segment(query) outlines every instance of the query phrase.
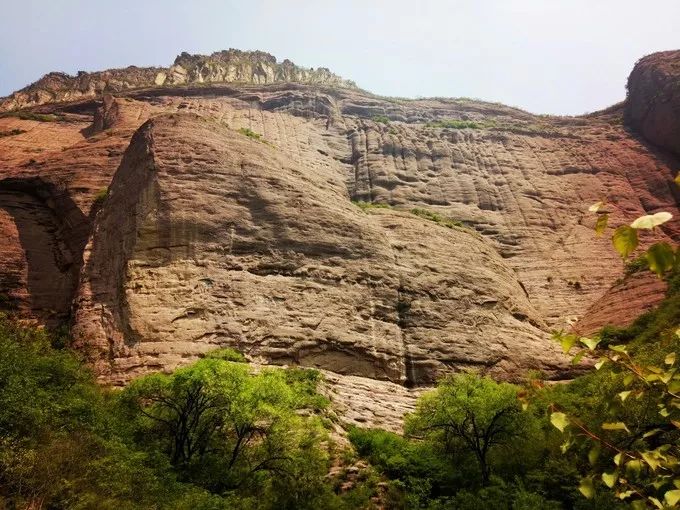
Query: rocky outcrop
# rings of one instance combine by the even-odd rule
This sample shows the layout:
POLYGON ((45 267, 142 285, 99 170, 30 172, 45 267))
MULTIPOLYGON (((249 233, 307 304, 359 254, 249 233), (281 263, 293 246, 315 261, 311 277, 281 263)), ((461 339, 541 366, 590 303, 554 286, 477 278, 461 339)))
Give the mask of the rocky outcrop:
POLYGON ((654 285, 615 284, 625 270, 606 238, 595 238, 589 204, 607 198, 612 228, 642 214, 666 210, 675 217, 642 241, 680 240, 678 191, 672 181, 680 164, 671 154, 642 140, 624 126, 621 106, 582 118, 539 117, 502 105, 459 99, 387 100, 350 87, 284 81, 296 76, 265 72, 267 84, 210 83, 209 76, 234 77, 211 67, 213 59, 225 70, 240 54, 227 52, 215 57, 180 56, 176 64, 198 70, 184 86, 157 85, 40 106, 39 111, 0 115, 0 158, 1 306, 12 306, 22 315, 40 321, 68 321, 81 349, 88 353, 104 381, 118 384, 147 371, 172 369, 222 345, 236 347, 258 363, 313 365, 327 371, 328 392, 350 423, 383 426, 411 406, 420 388, 429 386, 442 373, 473 368, 508 380, 520 378, 529 369, 538 369, 555 379, 570 377, 572 369, 550 341, 550 331, 577 319, 590 330, 631 317, 657 303, 664 289, 654 285), (362 210, 351 200, 383 205, 362 210), (36 282, 57 281, 56 292, 36 282))
POLYGON ((339 87, 357 87, 353 82, 342 79, 325 68, 308 69, 297 66, 287 59, 280 63, 270 54, 258 51, 249 52, 232 49, 214 53, 209 56, 183 53, 176 58, 174 64, 168 68, 151 67, 147 68, 131 67, 90 73, 81 71, 75 76, 62 73, 49 73, 36 82, 0 101, 0 112, 35 106, 43 104, 97 97, 106 93, 118 93, 126 90, 165 86, 217 83, 266 84, 281 82, 309 83, 339 87))
POLYGON ((628 274, 616 281, 610 289, 587 310, 583 317, 573 328, 581 335, 593 335, 606 326, 624 327, 628 326, 638 318, 640 314, 649 311, 661 302, 664 297, 667 287, 666 282, 652 273, 644 270, 628 274))
POLYGON ((405 212, 378 209, 368 215, 348 201, 344 180, 330 168, 301 172, 297 163, 282 151, 191 113, 158 117, 146 123, 136 134, 111 185, 110 194, 97 218, 77 303, 75 336, 83 347, 101 349, 98 358, 110 363, 111 376, 126 378, 148 370, 150 366, 172 367, 219 346, 229 346, 270 362, 327 368, 339 373, 393 381, 410 386, 430 384, 445 371, 476 368, 510 378, 531 367, 557 377, 567 366, 547 343, 538 317, 516 276, 490 244, 473 231, 463 228, 447 228, 405 212))
POLYGON ((674 152, 680 156, 680 50, 656 53, 642 58, 635 66, 628 80, 628 97, 626 103, 626 114, 627 122, 647 139, 654 144, 674 152))

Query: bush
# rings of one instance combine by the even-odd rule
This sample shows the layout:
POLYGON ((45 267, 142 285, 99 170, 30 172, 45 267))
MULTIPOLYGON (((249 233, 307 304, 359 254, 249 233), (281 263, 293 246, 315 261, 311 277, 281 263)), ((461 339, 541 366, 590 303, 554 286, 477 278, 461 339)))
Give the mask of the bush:
POLYGON ((448 218, 442 216, 437 213, 421 208, 414 208, 409 211, 413 214, 417 216, 434 222, 442 226, 453 229, 458 228, 465 228, 465 226, 462 222, 448 218))
POLYGON ((258 133, 253 131, 249 128, 241 127, 238 131, 245 136, 255 140, 262 141, 262 135, 258 133))
MULTIPOLYGON (((88 369, 69 350, 53 348, 54 342, 46 330, 21 326, 0 315, 0 508, 103 509, 168 509, 343 508, 345 499, 335 494, 327 477, 330 461, 327 434, 317 416, 329 402, 315 391, 322 378, 318 371, 298 369, 271 369, 252 374, 241 354, 229 349, 214 351, 196 363, 169 374, 153 374, 134 381, 122 391, 108 391, 99 387, 88 369)), ((360 484, 352 494, 353 501, 368 501, 367 493, 360 484)))
POLYGON ((377 115, 372 117, 372 120, 377 123, 388 124, 390 123, 390 119, 387 116, 383 115, 377 115))
POLYGON ((41 122, 53 122, 63 120, 63 115, 59 114, 42 114, 40 113, 22 110, 23 111, 15 111, 4 113, 0 117, 13 117, 18 118, 24 120, 29 120, 41 122))
POLYGON ((444 119, 432 121, 425 124, 425 127, 432 128, 461 129, 482 129, 486 127, 490 127, 494 124, 490 122, 479 122, 468 120, 444 119))
POLYGON ((352 201, 352 203, 361 209, 365 212, 371 209, 391 209, 392 207, 391 205, 384 203, 373 202, 357 201, 352 201))
POLYGON ((94 206, 99 207, 102 205, 108 196, 109 190, 108 188, 101 188, 97 193, 94 198, 93 203, 94 206))

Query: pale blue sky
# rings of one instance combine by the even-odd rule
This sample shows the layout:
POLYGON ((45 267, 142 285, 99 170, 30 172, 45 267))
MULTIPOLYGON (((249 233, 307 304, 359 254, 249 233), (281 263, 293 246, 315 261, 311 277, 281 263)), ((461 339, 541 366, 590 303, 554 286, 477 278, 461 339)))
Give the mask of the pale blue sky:
POLYGON ((226 48, 259 49, 308 67, 324 66, 374 92, 382 95, 475 97, 521 107, 537 113, 577 114, 600 109, 624 99, 626 78, 637 58, 654 51, 680 48, 680 0, 392 0, 334 1, 314 0, 262 1, 199 0, 0 0, 0 97, 56 69, 71 73, 132 65, 169 65, 179 52, 208 53, 226 48))

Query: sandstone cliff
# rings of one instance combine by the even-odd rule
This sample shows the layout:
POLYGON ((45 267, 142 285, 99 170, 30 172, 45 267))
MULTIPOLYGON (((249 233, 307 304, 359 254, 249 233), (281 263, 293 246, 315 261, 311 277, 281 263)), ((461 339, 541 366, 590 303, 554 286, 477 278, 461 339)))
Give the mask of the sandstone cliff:
POLYGON ((631 126, 637 130, 652 143, 674 152, 680 156, 680 50, 656 53, 642 58, 635 66, 628 80, 628 98, 626 104, 626 117, 631 126))
POLYGON ((554 379, 569 377, 573 368, 548 338, 550 329, 579 318, 590 331, 608 322, 624 323, 659 300, 663 287, 652 283, 614 285, 624 270, 605 238, 594 238, 588 204, 607 197, 614 226, 638 215, 667 209, 677 218, 646 239, 680 239, 677 190, 671 182, 680 167, 675 157, 634 134, 622 122, 627 105, 578 119, 538 116, 500 105, 460 99, 399 100, 374 96, 342 82, 325 70, 307 74, 264 54, 226 52, 206 57, 179 56, 175 64, 188 71, 182 79, 165 70, 106 71, 88 77, 118 76, 118 94, 98 97, 109 86, 77 88, 59 80, 48 96, 13 95, 4 105, 50 103, 0 118, 0 177, 0 230, 5 235, 0 253, 1 305, 48 324, 70 323, 78 347, 89 354, 103 380, 118 384, 146 371, 173 368, 219 346, 234 346, 259 363, 298 364, 326 369, 331 393, 350 421, 391 427, 419 390, 447 371, 472 368, 516 380, 529 369, 541 370, 554 379), (253 70, 227 71, 239 54, 271 66, 254 78, 253 70), (391 208, 358 207, 351 200, 387 205, 391 208))
POLYGON ((49 73, 36 82, 0 101, 0 112, 13 110, 48 103, 72 101, 84 98, 92 98, 104 93, 114 93, 134 89, 173 85, 221 83, 262 84, 281 82, 313 83, 341 87, 357 87, 353 82, 338 77, 325 68, 308 69, 297 66, 287 59, 280 63, 270 54, 258 51, 249 52, 232 49, 225 51, 216 52, 209 56, 189 54, 183 51, 169 68, 140 68, 135 66, 92 73, 81 71, 75 76, 57 72, 49 73))

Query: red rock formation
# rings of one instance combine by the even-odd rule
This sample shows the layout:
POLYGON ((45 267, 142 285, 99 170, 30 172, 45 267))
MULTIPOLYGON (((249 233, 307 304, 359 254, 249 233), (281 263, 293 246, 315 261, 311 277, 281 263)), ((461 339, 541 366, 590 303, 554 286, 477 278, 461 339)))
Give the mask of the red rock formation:
MULTIPOLYGON (((391 416, 363 390, 373 383, 405 409, 415 394, 407 386, 429 385, 441 373, 473 367, 512 380, 534 367, 554 378, 568 377, 573 369, 549 340, 549 330, 577 317, 588 330, 635 315, 660 299, 660 286, 611 287, 624 270, 606 238, 594 238, 589 204, 607 197, 613 227, 642 214, 666 210, 676 217, 645 240, 680 239, 678 191, 671 182, 679 167, 677 159, 626 131, 620 106, 583 118, 539 117, 501 105, 465 100, 401 100, 380 98, 354 88, 337 87, 337 77, 311 84, 319 75, 297 75, 286 61, 265 85, 235 85, 227 69, 240 54, 228 52, 207 57, 179 56, 178 66, 188 59, 197 71, 186 82, 228 80, 231 84, 138 87, 139 69, 116 76, 132 88, 115 96, 43 105, 31 112, 0 117, 0 132, 16 133, 0 138, 0 229, 5 235, 0 256, 1 306, 13 306, 26 316, 53 323, 69 318, 79 346, 89 353, 103 378, 118 383, 149 370, 174 368, 220 345, 234 346, 262 363, 294 363, 331 370, 332 394, 343 402, 354 390, 362 396, 362 414, 351 421, 383 422, 391 416), (409 212, 414 206, 467 225, 447 227, 409 212), (392 209, 359 209, 351 199, 392 205, 392 209)), ((67 88, 45 101, 97 96, 99 88, 83 93, 67 88)))
POLYGON ((626 113, 627 121, 646 138, 654 144, 674 152, 680 156, 680 50, 656 53, 642 58, 635 66, 628 80, 628 97, 626 103, 626 113))

